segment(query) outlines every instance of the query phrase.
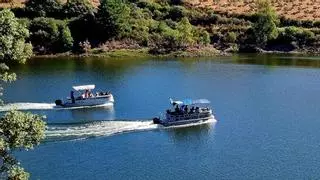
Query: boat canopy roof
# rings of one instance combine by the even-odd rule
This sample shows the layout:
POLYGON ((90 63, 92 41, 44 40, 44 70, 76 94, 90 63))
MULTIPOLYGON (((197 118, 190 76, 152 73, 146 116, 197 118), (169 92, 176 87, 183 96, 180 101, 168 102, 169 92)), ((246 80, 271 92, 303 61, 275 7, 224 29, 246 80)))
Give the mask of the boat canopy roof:
POLYGON ((82 85, 78 86, 73 86, 73 89, 77 91, 86 90, 91 90, 95 88, 95 85, 82 85))
POLYGON ((210 101, 206 99, 198 99, 194 100, 190 99, 186 99, 182 101, 174 101, 171 99, 170 98, 170 103, 173 105, 197 105, 206 104, 210 104, 210 101))

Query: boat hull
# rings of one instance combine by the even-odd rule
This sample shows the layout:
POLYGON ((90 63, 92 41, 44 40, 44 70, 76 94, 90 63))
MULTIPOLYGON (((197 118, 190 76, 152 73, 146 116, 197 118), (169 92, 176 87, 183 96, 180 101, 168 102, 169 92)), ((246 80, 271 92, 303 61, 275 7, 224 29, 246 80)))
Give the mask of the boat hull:
POLYGON ((106 96, 108 97, 88 98, 84 99, 80 99, 76 100, 73 102, 69 99, 67 102, 59 104, 57 104, 57 106, 66 107, 81 107, 94 106, 113 105, 114 101, 113 96, 106 96))
POLYGON ((155 124, 160 124, 167 127, 170 126, 176 126, 190 124, 202 122, 204 122, 215 118, 214 117, 213 115, 210 116, 201 118, 191 119, 182 120, 174 121, 168 121, 167 119, 161 120, 157 118, 156 118, 153 120, 155 124))

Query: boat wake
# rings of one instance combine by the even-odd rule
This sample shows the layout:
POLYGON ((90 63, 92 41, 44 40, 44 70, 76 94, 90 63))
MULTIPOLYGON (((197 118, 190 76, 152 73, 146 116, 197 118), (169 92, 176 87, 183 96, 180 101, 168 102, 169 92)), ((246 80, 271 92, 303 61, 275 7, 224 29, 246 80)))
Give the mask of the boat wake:
POLYGON ((6 104, 2 106, 0 106, 0 112, 4 112, 9 111, 13 109, 18 110, 50 110, 50 109, 54 110, 73 109, 91 108, 94 107, 106 107, 111 106, 113 105, 109 103, 100 105, 92 106, 71 107, 66 107, 56 106, 56 104, 54 103, 9 103, 11 104, 6 104))
POLYGON ((93 137, 106 136, 110 136, 116 134, 135 131, 139 131, 156 129, 159 126, 150 121, 98 121, 94 122, 85 123, 63 124, 49 124, 46 131, 46 141, 63 141, 68 140, 85 139, 93 137))
POLYGON ((81 123, 57 124, 49 124, 46 131, 46 142, 59 141, 64 141, 84 139, 95 137, 104 136, 111 136, 117 134, 150 130, 161 129, 168 129, 186 127, 194 126, 211 123, 215 123, 217 121, 214 119, 203 122, 193 123, 192 124, 176 126, 166 127, 159 125, 154 124, 152 120, 138 121, 100 121, 81 123))

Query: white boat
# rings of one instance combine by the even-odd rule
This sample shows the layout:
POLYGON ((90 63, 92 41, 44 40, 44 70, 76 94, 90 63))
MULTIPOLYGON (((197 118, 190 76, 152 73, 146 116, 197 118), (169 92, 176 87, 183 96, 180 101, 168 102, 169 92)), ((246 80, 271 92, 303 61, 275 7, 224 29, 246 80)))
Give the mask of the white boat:
POLYGON ((210 101, 206 99, 191 100, 177 101, 173 101, 171 98, 170 101, 172 105, 172 109, 167 110, 164 118, 154 118, 153 121, 156 124, 160 124, 164 126, 171 126, 188 124, 207 121, 211 119, 215 119, 211 108, 209 107, 210 101))
POLYGON ((95 106, 102 105, 100 106, 107 105, 113 105, 114 101, 113 95, 108 91, 106 92, 93 92, 91 91, 95 89, 95 85, 83 85, 79 86, 74 86, 72 91, 70 93, 70 97, 65 98, 65 101, 61 100, 60 99, 55 101, 56 106, 67 107, 80 107, 91 106, 95 106), (75 96, 74 92, 73 90, 74 90, 79 94, 75 96))

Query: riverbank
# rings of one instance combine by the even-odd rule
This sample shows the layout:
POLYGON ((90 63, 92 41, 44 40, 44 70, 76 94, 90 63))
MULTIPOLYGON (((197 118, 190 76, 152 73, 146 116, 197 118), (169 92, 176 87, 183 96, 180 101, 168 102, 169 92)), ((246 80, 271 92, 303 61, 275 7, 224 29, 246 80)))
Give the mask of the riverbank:
POLYGON ((72 1, 61 3, 55 0, 57 6, 51 5, 46 6, 46 1, 34 3, 30 0, 24 7, 12 9, 19 22, 29 30, 30 36, 28 40, 33 46, 33 52, 44 57, 71 56, 118 57, 202 57, 228 55, 235 53, 284 53, 288 54, 295 53, 320 53, 320 22, 309 20, 294 20, 276 16, 275 12, 269 3, 264 4, 252 14, 236 14, 214 11, 210 8, 174 1, 143 1, 145 0, 123 2, 117 1, 100 1, 104 3, 97 6, 91 6, 89 1, 78 4, 72 1), (114 7, 121 7, 115 11, 114 7), (115 18, 107 19, 111 15, 115 18), (42 9, 40 14, 37 9, 42 9), (74 11, 75 9, 84 11, 74 11), (264 16, 267 12, 268 16, 264 16))
POLYGON ((164 54, 153 54, 151 53, 149 48, 127 49, 116 49, 105 51, 100 48, 95 48, 91 50, 86 53, 78 54, 70 52, 52 54, 40 55, 35 55, 35 57, 46 58, 46 57, 50 58, 59 57, 94 57, 115 58, 124 58, 128 57, 137 58, 158 57, 207 57, 224 56, 231 55, 231 53, 224 52, 208 46, 209 47, 193 48, 189 48, 185 50, 183 50, 175 51, 164 54))
POLYGON ((183 51, 182 50, 178 51, 171 52, 166 54, 154 54, 150 53, 150 48, 128 49, 117 49, 106 51, 104 51, 98 48, 93 49, 87 52, 88 53, 78 54, 70 52, 62 53, 51 54, 41 55, 35 55, 34 58, 47 58, 68 57, 86 57, 109 58, 149 58, 176 57, 208 57, 227 56, 231 56, 237 54, 252 54, 250 53, 259 54, 277 54, 300 55, 319 55, 319 52, 304 50, 283 51, 275 50, 265 50, 257 48, 255 52, 247 52, 233 51, 229 48, 223 51, 216 49, 212 47, 204 47, 200 48, 190 48, 183 51))

